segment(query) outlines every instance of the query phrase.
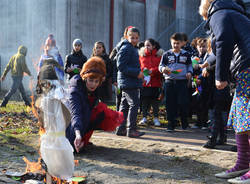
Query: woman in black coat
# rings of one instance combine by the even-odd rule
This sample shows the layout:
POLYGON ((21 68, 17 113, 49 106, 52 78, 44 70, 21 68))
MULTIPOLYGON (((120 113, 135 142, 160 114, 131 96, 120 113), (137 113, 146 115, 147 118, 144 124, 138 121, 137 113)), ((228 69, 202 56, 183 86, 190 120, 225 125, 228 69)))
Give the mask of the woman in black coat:
POLYGON ((250 128, 250 123, 249 118, 250 110, 249 106, 250 100, 250 28, 250 20, 243 7, 242 4, 236 3, 240 1, 226 0, 201 0, 200 13, 207 22, 206 26, 209 30, 212 37, 212 44, 213 52, 216 57, 215 79, 215 83, 218 90, 222 90, 228 86, 229 79, 233 79, 236 83, 236 90, 232 104, 228 120, 228 125, 233 127, 236 133, 236 140, 238 155, 236 165, 231 169, 221 173, 216 174, 216 177, 225 178, 235 178, 227 180, 231 183, 250 183, 249 159, 250 145, 249 146, 250 138, 249 134, 250 128))

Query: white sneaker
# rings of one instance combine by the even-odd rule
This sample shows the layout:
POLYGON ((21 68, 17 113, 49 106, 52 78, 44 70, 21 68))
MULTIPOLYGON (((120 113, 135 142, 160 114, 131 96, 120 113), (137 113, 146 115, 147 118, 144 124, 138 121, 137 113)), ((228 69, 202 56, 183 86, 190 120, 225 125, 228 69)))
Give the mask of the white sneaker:
POLYGON ((146 117, 142 117, 144 118, 139 122, 139 125, 146 125, 147 121, 146 117))
POLYGON ((215 174, 216 177, 226 179, 234 178, 242 175, 249 171, 249 169, 243 169, 245 170, 241 170, 227 173, 226 171, 219 173, 215 174))
POLYGON ((153 121, 155 126, 161 126, 161 124, 158 119, 159 118, 154 118, 154 120, 153 121))
POLYGON ((236 184, 250 184, 250 179, 247 179, 243 180, 239 177, 235 177, 237 178, 229 179, 228 181, 229 183, 236 184))
POLYGON ((209 129, 208 128, 204 126, 200 129, 205 130, 209 129))

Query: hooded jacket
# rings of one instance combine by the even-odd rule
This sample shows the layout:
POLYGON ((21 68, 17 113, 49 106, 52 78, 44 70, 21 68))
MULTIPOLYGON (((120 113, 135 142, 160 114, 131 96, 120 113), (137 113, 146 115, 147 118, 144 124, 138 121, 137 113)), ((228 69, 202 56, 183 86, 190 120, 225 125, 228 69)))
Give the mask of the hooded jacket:
POLYGON ((160 87, 162 86, 161 79, 162 75, 158 69, 160 63, 161 57, 164 51, 161 49, 158 50, 154 49, 150 52, 144 47, 140 48, 139 57, 141 67, 141 71, 142 71, 146 68, 152 71, 151 75, 150 73, 151 78, 149 83, 147 85, 145 81, 143 84, 143 87, 160 87))
POLYGON ((236 77, 238 73, 247 68, 250 67, 250 19, 249 19, 241 6, 234 2, 229 0, 216 0, 212 2, 208 11, 208 16, 207 27, 209 27, 213 38, 212 44, 213 52, 216 56, 216 64, 215 79, 219 81, 228 81, 230 76, 229 77, 230 70, 233 77, 236 77))
POLYGON ((129 41, 125 39, 125 40, 121 42, 121 46, 117 54, 117 63, 118 75, 117 80, 118 84, 118 88, 123 89, 137 89, 142 87, 142 80, 137 78, 141 70, 139 60, 138 49, 134 47, 133 46, 129 41))
POLYGON ((26 47, 21 45, 22 46, 19 46, 17 54, 16 54, 13 56, 12 56, 3 73, 3 76, 6 76, 10 69, 11 71, 11 75, 14 76, 20 76, 22 77, 24 72, 31 76, 31 74, 26 64, 26 62, 25 57, 27 53, 27 49, 26 47))

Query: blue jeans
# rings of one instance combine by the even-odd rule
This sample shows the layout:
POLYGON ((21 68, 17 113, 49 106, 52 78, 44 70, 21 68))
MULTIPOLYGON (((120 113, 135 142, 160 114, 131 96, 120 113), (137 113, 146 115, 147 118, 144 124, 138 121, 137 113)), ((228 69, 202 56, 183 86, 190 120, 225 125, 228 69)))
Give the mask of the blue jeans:
POLYGON ((27 97, 26 96, 24 88, 22 82, 23 77, 21 76, 12 76, 13 83, 10 90, 7 93, 4 97, 3 101, 1 105, 2 106, 6 106, 6 105, 11 97, 17 90, 18 88, 19 90, 19 91, 23 100, 24 100, 25 104, 25 105, 29 105, 30 107, 30 103, 27 97))
POLYGON ((172 129, 172 131, 175 127, 176 118, 178 117, 178 110, 179 110, 181 118, 182 128, 185 129, 188 127, 187 117, 188 109, 188 103, 189 101, 187 84, 187 80, 166 80, 165 85, 166 108, 167 114, 168 125, 168 129, 172 129))
POLYGON ((140 102, 139 97, 139 89, 123 89, 122 92, 121 102, 120 107, 120 111, 123 112, 124 116, 124 120, 120 126, 119 129, 124 129, 127 127, 128 130, 136 130, 136 122, 138 111, 139 106, 140 102))

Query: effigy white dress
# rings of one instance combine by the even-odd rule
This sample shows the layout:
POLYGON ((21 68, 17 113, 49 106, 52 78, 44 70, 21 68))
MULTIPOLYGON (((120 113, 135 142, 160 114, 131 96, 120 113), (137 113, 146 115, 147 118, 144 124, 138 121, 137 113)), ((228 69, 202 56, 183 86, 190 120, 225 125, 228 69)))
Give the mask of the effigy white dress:
POLYGON ((65 136, 65 131, 67 122, 67 118, 65 118, 65 111, 66 107, 63 103, 64 93, 63 89, 58 81, 52 81, 52 83, 55 87, 50 90, 46 95, 44 93, 42 96, 40 106, 43 112, 45 133, 41 137, 41 143, 40 150, 42 158, 46 164, 49 174, 56 177, 67 180, 73 176, 74 168, 74 162, 73 149, 67 138, 65 136))

